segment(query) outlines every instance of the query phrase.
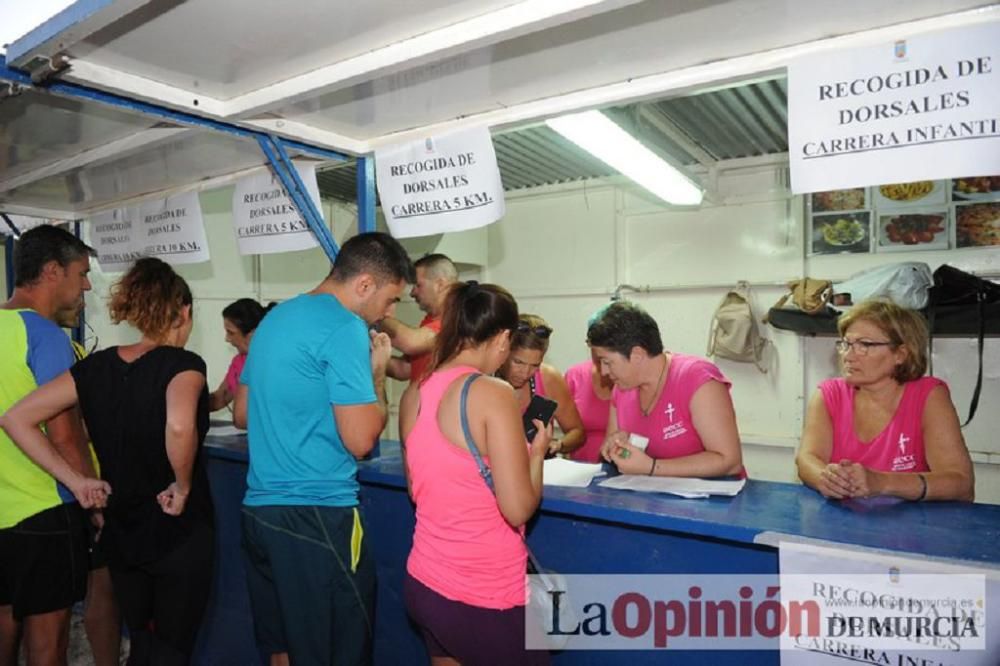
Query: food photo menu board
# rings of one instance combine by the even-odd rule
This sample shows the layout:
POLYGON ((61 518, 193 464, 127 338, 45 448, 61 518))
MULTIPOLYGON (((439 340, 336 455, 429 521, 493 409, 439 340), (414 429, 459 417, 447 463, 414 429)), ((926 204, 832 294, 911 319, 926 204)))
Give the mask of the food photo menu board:
POLYGON ((888 252, 1000 246, 1000 176, 978 176, 939 181, 920 181, 813 193, 807 197, 811 236, 810 254, 888 252))

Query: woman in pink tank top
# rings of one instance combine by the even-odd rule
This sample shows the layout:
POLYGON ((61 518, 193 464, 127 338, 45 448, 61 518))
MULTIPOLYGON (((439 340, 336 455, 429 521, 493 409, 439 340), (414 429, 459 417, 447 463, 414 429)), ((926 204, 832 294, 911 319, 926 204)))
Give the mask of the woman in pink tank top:
POLYGON ((452 659, 464 664, 490 663, 547 664, 548 652, 525 651, 526 558, 522 527, 535 511, 541 499, 543 462, 551 437, 551 427, 541 427, 530 446, 526 446, 519 405, 509 383, 491 376, 508 356, 512 334, 518 323, 517 304, 505 289, 492 285, 457 283, 448 295, 435 351, 435 363, 421 385, 411 383, 400 403, 400 432, 410 493, 416 507, 416 523, 403 594, 409 614, 422 631, 431 659, 452 659), (486 484, 467 445, 461 423, 461 392, 471 376, 466 411, 471 436, 493 476, 495 495, 486 484))
POLYGON ((600 454, 625 474, 692 477, 744 476, 739 436, 729 390, 730 382, 714 364, 702 358, 664 351, 657 323, 648 313, 633 303, 618 301, 607 307, 588 328, 588 342, 601 365, 601 370, 614 382, 606 436, 600 454), (636 434, 648 440, 645 448, 636 447, 629 439, 636 434))
POLYGON ((927 364, 928 331, 922 315, 881 299, 863 302, 838 319, 839 339, 837 345, 844 377, 823 381, 809 402, 797 463, 800 479, 826 497, 836 499, 889 495, 911 500, 974 500, 972 463, 960 431, 958 418, 945 382, 925 375, 927 364))
POLYGON ((512 336, 510 353, 506 361, 497 372, 497 376, 503 378, 514 388, 522 414, 527 408, 533 395, 545 396, 558 403, 554 418, 563 434, 561 438, 555 438, 550 443, 550 453, 571 453, 584 443, 585 435, 582 421, 566 383, 558 369, 543 362, 553 330, 542 317, 530 314, 520 314, 517 327, 512 336))

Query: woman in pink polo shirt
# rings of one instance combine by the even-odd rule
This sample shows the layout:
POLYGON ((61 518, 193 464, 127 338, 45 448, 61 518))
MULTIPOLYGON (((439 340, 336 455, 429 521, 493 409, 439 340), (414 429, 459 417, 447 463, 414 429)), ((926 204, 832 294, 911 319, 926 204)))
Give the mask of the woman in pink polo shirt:
POLYGON ((836 342, 844 377, 823 381, 810 401, 796 463, 801 480, 826 497, 836 499, 889 495, 911 500, 974 500, 973 468, 946 384, 937 378, 924 376, 927 366, 928 330, 921 314, 879 299, 860 303, 838 319, 840 339, 836 342))
POLYGON ((623 473, 662 476, 701 477, 744 475, 740 443, 733 406, 729 393, 730 382, 715 365, 703 358, 664 350, 658 327, 654 319, 640 307, 628 302, 616 302, 604 310, 588 329, 588 342, 600 363, 601 371, 614 382, 606 437, 600 453, 623 473), (630 443, 630 435, 639 435, 649 440, 645 450, 630 443))
POLYGON ((416 508, 416 522, 403 591, 408 613, 421 630, 433 663, 490 664, 548 664, 548 652, 525 650, 526 548, 523 539, 524 526, 541 500, 543 463, 553 428, 541 426, 530 446, 525 442, 521 413, 516 396, 507 382, 491 376, 509 356, 512 335, 518 326, 518 307, 512 296, 501 287, 458 282, 448 294, 431 368, 421 384, 411 383, 400 403, 400 432, 409 489, 416 508), (468 430, 492 476, 495 496, 484 480, 463 431, 463 387, 468 386, 466 413, 468 430))

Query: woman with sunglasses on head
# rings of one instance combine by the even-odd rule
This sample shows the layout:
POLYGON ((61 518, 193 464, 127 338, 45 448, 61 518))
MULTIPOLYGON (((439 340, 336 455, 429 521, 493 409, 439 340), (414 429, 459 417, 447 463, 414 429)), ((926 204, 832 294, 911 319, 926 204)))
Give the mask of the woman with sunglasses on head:
POLYGON ((521 314, 511 340, 510 356, 496 374, 514 388, 522 413, 527 409, 534 395, 545 397, 558 403, 554 418, 563 434, 561 438, 553 439, 550 444, 550 454, 573 452, 584 443, 586 435, 572 395, 561 373, 553 366, 543 363, 553 329, 539 315, 521 314))
POLYGON ((416 508, 416 522, 403 591, 407 612, 421 630, 432 664, 548 664, 549 652, 525 650, 526 554, 523 529, 541 500, 543 462, 553 430, 541 426, 532 442, 526 445, 518 402, 507 383, 491 376, 508 356, 512 334, 518 323, 517 303, 501 286, 459 282, 449 290, 431 364, 421 383, 411 383, 401 399, 399 422, 408 487, 416 508), (468 439, 472 441, 492 475, 492 491, 481 474, 468 439))
POLYGON ((251 339, 255 330, 264 316, 276 303, 271 303, 266 308, 252 298, 241 298, 228 305, 222 313, 226 342, 235 347, 238 353, 233 358, 222 382, 216 390, 210 394, 209 411, 217 411, 231 404, 235 397, 240 375, 245 365, 251 339))
POLYGON ((823 381, 809 403, 796 464, 801 481, 830 499, 841 499, 888 495, 910 500, 974 500, 973 468, 945 382, 925 375, 927 367, 928 331, 922 315, 885 300, 871 300, 859 304, 839 318, 837 348, 844 377, 823 381))
POLYGON ((607 432, 601 451, 601 457, 615 464, 622 474, 687 477, 745 476, 735 413, 729 391, 730 382, 713 363, 703 358, 664 350, 657 323, 644 309, 632 303, 621 301, 609 305, 588 328, 588 343, 599 360, 602 372, 615 383, 607 432), (645 447, 637 446, 635 435, 646 439, 645 447))

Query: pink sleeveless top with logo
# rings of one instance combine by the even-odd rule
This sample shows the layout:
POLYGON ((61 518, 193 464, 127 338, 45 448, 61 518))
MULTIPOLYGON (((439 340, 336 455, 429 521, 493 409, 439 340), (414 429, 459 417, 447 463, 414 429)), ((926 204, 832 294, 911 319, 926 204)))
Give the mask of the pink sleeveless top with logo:
POLYGON ((926 461, 922 427, 923 410, 930 392, 937 386, 948 386, 942 381, 933 377, 923 377, 904 384, 903 396, 892 419, 881 433, 869 442, 861 442, 854 429, 854 407, 853 400, 856 389, 851 387, 842 377, 821 382, 819 388, 833 426, 833 445, 830 462, 837 462, 846 459, 876 471, 889 472, 928 472, 929 468, 926 461))
POLYGON ((586 437, 584 444, 570 455, 573 460, 593 463, 600 461, 600 449, 606 435, 609 414, 610 400, 602 399, 596 395, 591 377, 592 361, 589 360, 570 367, 565 374, 565 378, 584 426, 586 437))
POLYGON ((443 395, 452 383, 478 371, 471 367, 458 367, 433 373, 420 387, 420 409, 416 422, 405 443, 406 460, 416 512, 416 525, 406 569, 411 576, 446 598, 479 607, 502 610, 524 605, 526 601, 526 549, 520 532, 508 524, 500 512, 496 499, 483 480, 472 454, 450 442, 439 429, 437 417, 438 408, 443 395))
POLYGON ((700 357, 676 353, 672 353, 670 364, 661 396, 648 416, 642 414, 638 388, 622 390, 615 386, 612 393, 612 402, 616 410, 616 419, 619 430, 642 435, 650 439, 646 453, 654 458, 663 459, 682 457, 702 452, 705 448, 693 424, 690 409, 690 401, 696 390, 709 381, 717 381, 730 388, 731 383, 713 363, 700 357))

